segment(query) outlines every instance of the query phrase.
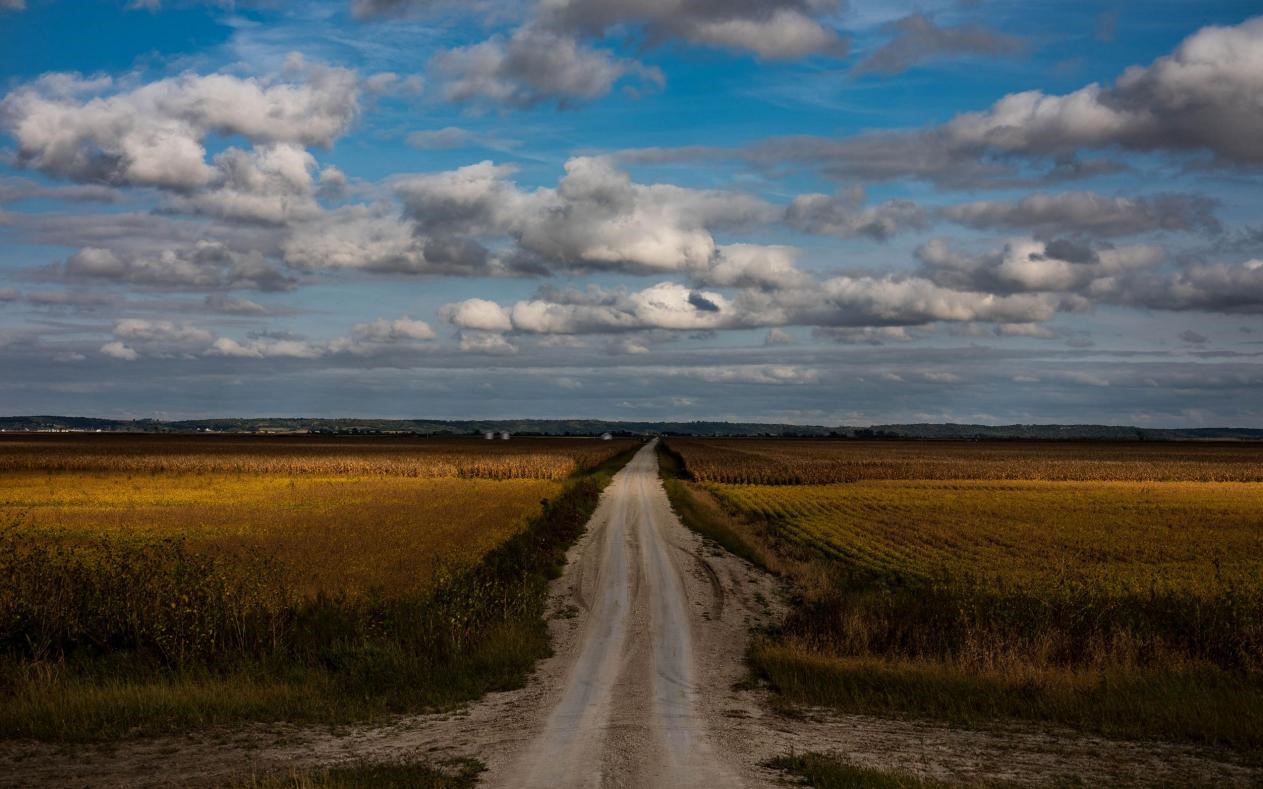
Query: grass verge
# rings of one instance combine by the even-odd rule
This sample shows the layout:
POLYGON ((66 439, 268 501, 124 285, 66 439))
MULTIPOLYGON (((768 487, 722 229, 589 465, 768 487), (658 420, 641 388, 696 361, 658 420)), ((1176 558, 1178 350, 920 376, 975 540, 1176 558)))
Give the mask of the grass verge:
POLYGON ((102 579, 99 566, 63 550, 32 554, 39 560, 14 563, 14 570, 41 574, 26 581, 31 589, 65 590, 78 596, 54 606, 32 605, 31 594, 0 601, 0 737, 62 741, 107 740, 244 721, 345 723, 381 715, 446 707, 479 697, 486 692, 518 687, 550 646, 544 614, 548 582, 562 571, 567 548, 580 536, 610 478, 636 451, 630 450, 575 478, 525 528, 486 555, 474 566, 453 571, 425 593, 414 596, 319 597, 260 608, 240 601, 274 597, 221 580, 233 568, 188 553, 176 545, 128 556, 109 566, 116 577, 102 579), (194 600, 179 591, 190 587, 205 591, 194 600))
POLYGON ((779 564, 775 555, 746 527, 735 522, 706 490, 690 480, 682 458, 660 440, 657 453, 660 477, 672 506, 684 525, 732 553, 767 571, 774 571, 779 564))

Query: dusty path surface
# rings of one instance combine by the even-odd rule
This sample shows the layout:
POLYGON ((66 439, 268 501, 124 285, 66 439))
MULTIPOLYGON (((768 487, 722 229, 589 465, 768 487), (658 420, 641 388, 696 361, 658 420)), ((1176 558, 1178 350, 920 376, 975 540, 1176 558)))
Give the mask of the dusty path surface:
POLYGON ((745 674, 742 661, 751 628, 774 621, 783 609, 775 580, 685 530, 671 511, 650 444, 613 478, 583 536, 570 551, 565 575, 554 584, 550 604, 555 651, 521 690, 491 694, 457 713, 400 717, 386 724, 340 728, 257 725, 92 746, 0 742, 0 786, 69 786, 224 785, 265 773, 349 762, 477 757, 487 765, 484 783, 494 787, 713 787, 774 785, 779 777, 761 765, 767 758, 795 751, 834 751, 864 765, 907 770, 934 778, 967 782, 996 780, 1035 785, 1078 780, 1090 785, 1263 785, 1263 769, 1240 766, 1202 749, 1162 744, 1118 742, 1037 727, 1010 727, 988 731, 961 730, 935 723, 882 719, 813 709, 792 717, 772 712, 762 691, 735 688, 745 674))

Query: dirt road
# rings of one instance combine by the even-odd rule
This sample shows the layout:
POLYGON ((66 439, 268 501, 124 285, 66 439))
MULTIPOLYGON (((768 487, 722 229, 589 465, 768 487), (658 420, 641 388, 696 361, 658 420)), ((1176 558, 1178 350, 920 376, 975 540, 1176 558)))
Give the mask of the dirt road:
POLYGON ((772 578, 683 528, 669 507, 650 444, 613 478, 583 537, 569 552, 566 573, 554 585, 549 603, 555 655, 543 661, 525 688, 492 694, 456 713, 405 716, 386 723, 339 729, 270 724, 202 730, 186 735, 80 746, 22 742, 0 743, 0 786, 234 786, 254 775, 361 761, 428 760, 474 756, 488 765, 483 782, 493 787, 747 787, 783 785, 763 761, 793 751, 834 751, 864 765, 908 770, 927 777, 956 782, 1010 782, 1027 786, 1080 782, 1089 785, 1260 785, 1263 769, 1222 761, 1217 754, 1189 746, 1113 741, 1045 727, 1011 726, 972 731, 935 723, 803 710, 789 717, 773 711, 764 691, 738 687, 751 628, 774 621, 781 611, 778 586, 772 578))
POLYGON ((708 670, 694 644, 705 639, 704 624, 722 617, 723 589, 707 583, 700 601, 688 593, 712 572, 696 552, 695 540, 678 524, 659 479, 653 444, 644 447, 613 480, 572 569, 571 592, 581 608, 578 626, 559 655, 564 666, 555 689, 556 701, 547 712, 541 730, 489 783, 509 787, 579 787, 609 785, 672 787, 738 786, 737 775, 717 753, 700 700, 699 672, 708 670))

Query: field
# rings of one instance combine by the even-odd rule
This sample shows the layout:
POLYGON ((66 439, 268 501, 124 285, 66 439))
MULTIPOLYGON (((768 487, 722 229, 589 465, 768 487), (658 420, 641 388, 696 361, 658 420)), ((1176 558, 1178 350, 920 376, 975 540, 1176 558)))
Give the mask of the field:
POLYGON ((539 616, 544 583, 591 510, 612 463, 634 446, 632 442, 573 439, 516 439, 506 443, 469 439, 42 435, 0 437, 0 622, 0 735, 90 738, 242 719, 337 720, 449 703, 516 681, 548 647, 539 616))
POLYGON ((1007 718, 1046 720, 1115 735, 1191 740, 1256 753, 1263 751, 1263 490, 1263 446, 1243 444, 965 443, 671 439, 666 465, 688 479, 669 484, 681 513, 729 547, 791 580, 798 600, 781 631, 754 649, 755 669, 790 701, 834 704, 853 711, 921 715, 975 723, 1007 718))
POLYGON ((1263 451, 1255 445, 1183 442, 1062 442, 1038 441, 966 442, 786 440, 782 439, 671 439, 670 446, 685 457, 690 475, 699 481, 744 484, 790 485, 853 482, 861 480, 978 480, 1263 482, 1263 451))

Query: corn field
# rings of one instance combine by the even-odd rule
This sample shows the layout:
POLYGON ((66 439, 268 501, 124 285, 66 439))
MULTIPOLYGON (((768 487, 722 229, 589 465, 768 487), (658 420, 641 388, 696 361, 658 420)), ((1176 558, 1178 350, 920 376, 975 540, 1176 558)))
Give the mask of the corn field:
POLYGON ((596 466, 634 445, 628 440, 597 441, 592 439, 522 438, 505 443, 466 438, 335 438, 315 436, 266 437, 215 435, 196 436, 81 435, 0 435, 0 472, 101 472, 131 474, 217 474, 481 478, 486 479, 561 479, 596 466))
POLYGON ((866 480, 983 480, 1263 482, 1263 446, 1248 444, 1172 442, 1168 443, 1008 442, 924 442, 749 439, 670 439, 670 447, 682 457, 690 475, 699 481, 737 484, 776 485, 825 484, 866 480))

